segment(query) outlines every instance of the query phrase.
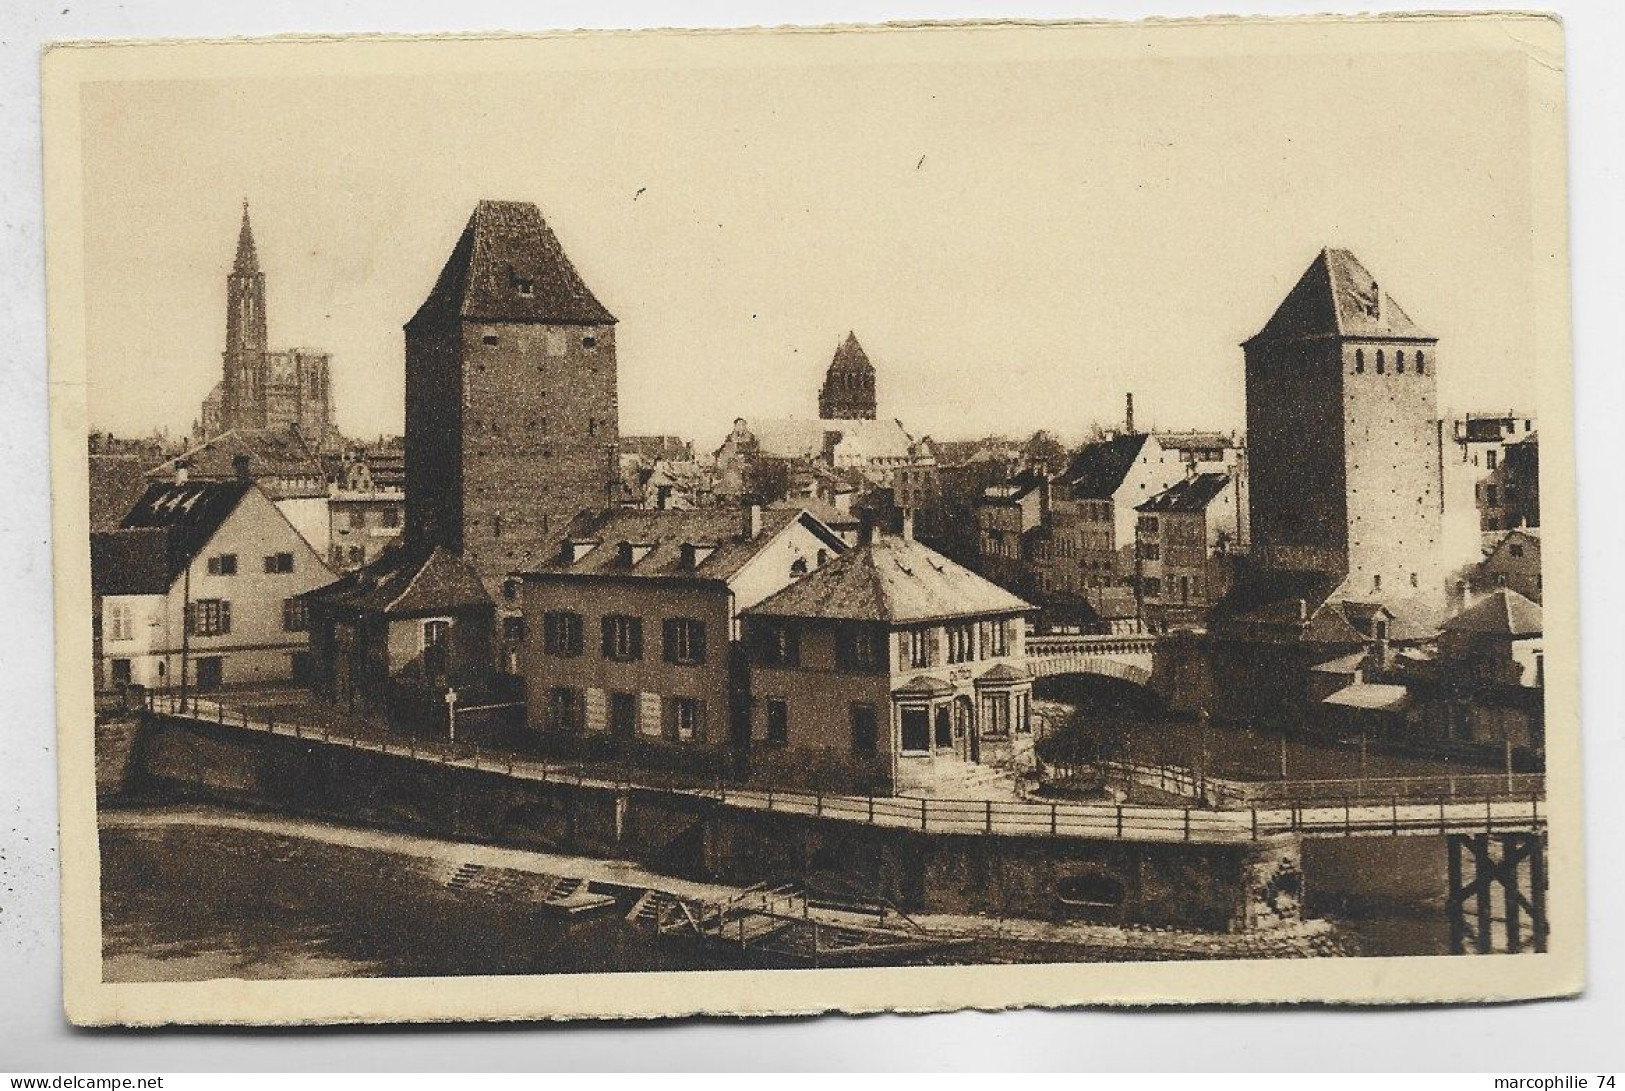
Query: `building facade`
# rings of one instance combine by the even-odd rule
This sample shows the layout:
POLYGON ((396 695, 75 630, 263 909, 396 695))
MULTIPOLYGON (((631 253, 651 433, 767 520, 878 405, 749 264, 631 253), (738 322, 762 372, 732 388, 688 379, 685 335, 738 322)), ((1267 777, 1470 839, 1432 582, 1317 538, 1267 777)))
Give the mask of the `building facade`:
POLYGON ((248 208, 245 201, 235 259, 227 280, 227 317, 222 379, 204 400, 196 430, 198 440, 206 440, 231 429, 268 429, 278 432, 293 429, 319 450, 334 440, 330 373, 331 355, 318 349, 299 348, 273 351, 268 348, 265 278, 260 268, 248 208))
POLYGON ((749 767, 748 684, 739 651, 739 611, 832 562, 846 547, 829 529, 800 509, 770 509, 752 505, 742 509, 660 510, 614 509, 577 519, 551 557, 519 576, 524 631, 519 665, 524 678, 532 743, 545 751, 613 757, 655 770, 735 777, 749 767))
POLYGON ((1228 590, 1235 559, 1233 549, 1239 499, 1236 479, 1227 472, 1195 472, 1138 506, 1136 533, 1137 567, 1136 577, 1148 620, 1155 628, 1204 624, 1211 609, 1228 590))
POLYGON ((753 776, 764 782, 806 788, 884 793, 951 784, 976 764, 1009 768, 1031 740, 1031 676, 1025 662, 1026 617, 1035 607, 906 536, 882 536, 845 554, 830 565, 744 611, 750 660, 750 724, 753 776))
POLYGON ((252 481, 184 482, 151 485, 114 531, 92 535, 92 582, 99 605, 98 627, 103 657, 98 674, 105 686, 212 689, 227 685, 306 681, 311 667, 307 644, 307 618, 300 595, 333 579, 322 558, 252 481))

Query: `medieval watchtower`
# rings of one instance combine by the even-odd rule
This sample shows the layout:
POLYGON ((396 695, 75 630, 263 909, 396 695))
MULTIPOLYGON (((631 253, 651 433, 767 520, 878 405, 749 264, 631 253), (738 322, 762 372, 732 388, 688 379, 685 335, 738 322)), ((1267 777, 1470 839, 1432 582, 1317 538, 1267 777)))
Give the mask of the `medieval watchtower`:
POLYGON ((469 560, 494 598, 506 574, 538 558, 578 512, 607 506, 619 477, 615 319, 587 288, 534 203, 485 200, 478 203, 426 301, 405 326, 407 543, 444 546, 469 560))
POLYGON ((1339 581, 1335 599, 1391 603, 1407 599, 1430 600, 1442 595, 1441 557, 1442 465, 1436 402, 1437 340, 1420 329, 1349 251, 1328 248, 1319 254, 1259 333, 1244 343, 1247 419, 1251 474, 1251 514, 1255 553, 1261 570, 1319 573, 1339 581))
POLYGON ((838 347, 827 372, 819 397, 819 417, 825 420, 840 420, 875 419, 877 411, 874 368, 852 331, 838 347))

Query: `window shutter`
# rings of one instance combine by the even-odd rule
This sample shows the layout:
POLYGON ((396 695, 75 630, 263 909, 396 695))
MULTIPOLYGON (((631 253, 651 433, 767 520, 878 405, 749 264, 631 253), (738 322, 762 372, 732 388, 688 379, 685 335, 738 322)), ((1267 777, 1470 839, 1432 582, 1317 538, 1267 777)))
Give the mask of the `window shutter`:
POLYGON ((674 664, 677 660, 677 622, 673 619, 663 619, 663 657, 666 662, 674 664))
POLYGON ((695 699, 694 704, 694 720, 693 741, 703 743, 706 739, 706 703, 702 700, 695 699))
POLYGON ((606 658, 611 658, 615 655, 614 638, 614 621, 607 616, 602 619, 602 638, 601 647, 602 655, 606 658))
POLYGON ((206 568, 209 575, 221 575, 221 560, 219 556, 208 557, 206 568))
POLYGON ((189 634, 195 634, 196 630, 195 607, 190 601, 184 605, 183 613, 184 617, 183 622, 185 631, 189 634))
POLYGON ((692 629, 692 637, 691 660, 696 663, 704 663, 706 659, 706 638, 705 627, 703 623, 696 621, 691 623, 692 629))
POLYGON ((605 690, 593 686, 585 691, 585 729, 592 732, 602 732, 608 728, 607 709, 607 694, 605 690))
POLYGON ((642 623, 641 618, 635 617, 629 619, 629 642, 630 654, 633 659, 641 659, 643 654, 642 623))
POLYGON ((662 732, 662 699, 658 693, 642 692, 639 699, 638 722, 637 726, 640 734, 647 736, 660 736, 662 732))
POLYGON ((231 631, 231 605, 229 601, 221 600, 220 605, 220 616, 219 633, 228 635, 231 631))

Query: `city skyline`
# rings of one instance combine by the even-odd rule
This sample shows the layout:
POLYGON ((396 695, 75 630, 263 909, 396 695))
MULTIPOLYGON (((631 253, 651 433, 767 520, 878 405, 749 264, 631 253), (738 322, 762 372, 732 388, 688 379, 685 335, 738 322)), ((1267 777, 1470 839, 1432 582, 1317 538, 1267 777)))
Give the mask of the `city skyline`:
POLYGON ((121 432, 186 431, 221 367, 224 291, 242 198, 250 199, 266 279, 271 341, 331 351, 337 426, 356 437, 402 431, 402 326, 478 197, 534 200, 620 326, 623 431, 681 433, 708 449, 738 416, 812 415, 824 369, 846 331, 855 329, 878 370, 880 414, 942 439, 1049 429, 1074 438, 1090 423, 1117 421, 1128 390, 1149 427, 1241 427, 1241 348, 1323 245, 1351 248, 1441 342, 1441 407, 1526 408, 1519 376, 1535 342, 1514 301, 1529 296, 1527 166, 1504 150, 1525 145, 1523 115, 1500 109, 1521 69, 1474 54, 1365 54, 1342 65, 1317 55, 1277 56, 1264 74, 1244 56, 1215 56, 1171 70, 1135 61, 1010 66, 994 56, 972 65, 890 63, 842 66, 876 47, 859 40, 788 67, 730 67, 723 40, 702 44, 718 65, 663 81, 660 69, 608 74, 565 67, 515 89, 511 74, 272 78, 256 72, 206 83, 128 83, 86 90, 87 241, 87 266, 132 270, 87 286, 92 426, 121 432), (716 114, 725 105, 732 127, 696 133, 686 114, 716 114), (372 155, 350 155, 364 130, 372 155))

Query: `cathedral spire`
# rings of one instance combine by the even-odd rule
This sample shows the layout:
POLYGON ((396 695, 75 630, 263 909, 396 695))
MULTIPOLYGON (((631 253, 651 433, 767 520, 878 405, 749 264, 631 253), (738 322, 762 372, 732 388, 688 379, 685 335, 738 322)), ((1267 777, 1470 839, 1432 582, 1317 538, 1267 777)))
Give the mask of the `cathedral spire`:
POLYGON ((250 218, 248 202, 245 197, 242 207, 242 216, 236 255, 233 270, 233 275, 253 275, 260 272, 250 218))

